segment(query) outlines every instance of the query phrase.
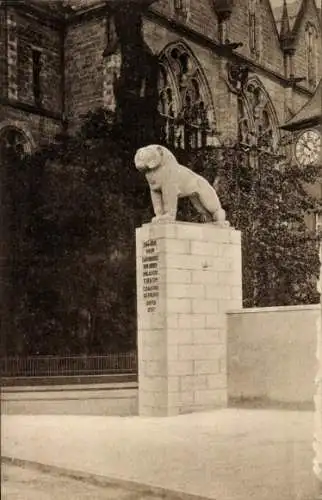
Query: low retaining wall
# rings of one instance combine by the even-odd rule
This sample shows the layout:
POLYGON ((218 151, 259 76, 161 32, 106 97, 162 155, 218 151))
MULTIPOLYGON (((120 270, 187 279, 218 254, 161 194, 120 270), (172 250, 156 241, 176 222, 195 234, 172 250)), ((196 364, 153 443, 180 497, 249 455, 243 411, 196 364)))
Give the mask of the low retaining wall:
MULTIPOLYGON (((247 309, 231 311, 227 314, 228 330, 227 348, 228 374, 228 395, 230 403, 243 401, 254 406, 256 402, 265 404, 278 403, 313 407, 314 381, 317 372, 316 345, 317 340, 316 323, 320 309, 319 305, 247 309)), ((58 380, 53 380, 54 385, 44 385, 44 380, 38 381, 38 386, 10 386, 2 388, 1 399, 1 411, 6 414, 59 414, 92 415, 138 415, 138 387, 136 381, 119 382, 115 379, 99 383, 98 379, 88 380, 88 383, 77 384, 73 385, 66 380, 59 384, 58 380)))
POLYGON ((10 387, 2 388, 1 395, 1 410, 2 414, 25 414, 34 415, 45 414, 88 415, 129 416, 138 414, 138 391, 136 383, 121 383, 119 384, 110 384, 46 386, 24 387, 10 387))
POLYGON ((314 383, 317 369, 316 352, 316 322, 320 306, 315 304, 307 306, 296 306, 248 309, 228 312, 228 391, 230 400, 260 400, 285 403, 306 404, 313 405, 314 383))

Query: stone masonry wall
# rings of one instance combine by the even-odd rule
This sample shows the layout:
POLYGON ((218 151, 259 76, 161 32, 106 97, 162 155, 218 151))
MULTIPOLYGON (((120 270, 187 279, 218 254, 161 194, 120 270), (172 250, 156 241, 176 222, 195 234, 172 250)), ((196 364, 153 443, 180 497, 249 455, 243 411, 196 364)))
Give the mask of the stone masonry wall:
MULTIPOLYGON (((212 93, 218 128, 224 138, 227 135, 235 135, 237 126, 236 120, 237 112, 236 98, 228 89, 223 78, 226 61, 194 38, 189 36, 188 32, 183 36, 176 27, 176 21, 214 41, 218 39, 218 20, 211 1, 207 0, 190 0, 187 4, 189 8, 189 14, 186 20, 180 19, 174 10, 174 2, 169 0, 157 0, 150 9, 165 17, 165 23, 160 19, 153 19, 151 15, 144 19, 144 34, 146 41, 156 55, 170 42, 184 39, 199 61, 204 71, 212 93), (166 20, 172 20, 171 28, 166 20)), ((71 131, 80 123, 81 116, 104 103, 104 62, 103 53, 106 46, 106 19, 104 14, 71 20, 67 30, 65 42, 65 82, 66 112, 71 131)), ((14 40, 12 39, 10 78, 12 89, 11 96, 26 104, 33 105, 32 82, 31 51, 34 46, 42 51, 42 63, 41 84, 43 96, 43 104, 46 109, 59 113, 62 109, 61 84, 64 70, 60 65, 61 40, 57 22, 45 23, 34 15, 27 16, 17 9, 9 9, 16 25, 11 24, 12 37, 16 28, 17 40, 17 64, 15 68, 14 40), (17 85, 17 96, 15 97, 14 85, 17 85)), ((283 56, 279 46, 268 0, 258 2, 261 21, 261 43, 262 51, 259 63, 268 69, 283 75, 283 56)), ((281 123, 288 119, 287 108, 297 111, 308 99, 308 95, 297 90, 293 92, 293 98, 277 79, 258 70, 258 74, 271 97, 281 123)), ((227 28, 227 35, 230 40, 244 43, 237 51, 251 58, 249 47, 249 0, 236 1, 227 28)), ((307 72, 305 45, 305 26, 307 21, 317 22, 313 0, 309 0, 298 35, 295 62, 296 76, 305 76, 307 72)), ((5 57, 7 27, 4 18, 4 10, 1 10, 0 50, 0 88, 5 96, 8 92, 6 87, 7 73, 5 57)), ((317 49, 321 56, 320 37, 317 43, 317 49)), ((33 124, 37 121, 35 117, 29 119, 33 124)), ((26 116, 21 111, 21 115, 24 120, 26 116)))
MULTIPOLYGON (((322 73, 321 66, 322 50, 321 45, 322 40, 321 37, 321 30, 319 22, 316 18, 316 11, 312 0, 307 2, 307 8, 301 21, 295 44, 296 50, 294 57, 294 65, 295 75, 298 77, 307 77, 308 72, 307 55, 307 50, 305 42, 306 36, 306 32, 305 34, 307 23, 309 22, 313 23, 316 28, 319 35, 315 42, 316 44, 317 58, 320 63, 317 62, 317 83, 321 77, 322 73)), ((310 88, 307 80, 301 83, 301 84, 308 88, 310 88)))
POLYGON ((36 148, 38 145, 52 142, 57 134, 61 131, 61 124, 60 120, 45 117, 30 113, 26 111, 8 106, 0 105, 0 131, 3 126, 12 125, 24 132, 31 142, 32 147, 36 148))
POLYGON ((61 49, 59 29, 55 24, 41 21, 33 15, 28 15, 17 9, 9 8, 6 13, 4 9, 0 9, 0 19, 1 23, 0 36, 1 49, 0 54, 0 79, 1 97, 9 98, 12 105, 3 103, 0 108, 0 126, 13 125, 21 129, 27 136, 34 147, 43 142, 51 141, 61 128, 61 122, 59 116, 62 110, 61 80, 62 76, 61 59, 61 49), (57 119, 46 117, 36 105, 33 93, 32 68, 32 52, 35 48, 41 52, 40 91, 41 89, 41 106, 43 110, 57 114, 57 119))
POLYGON ((159 0, 154 2, 151 9, 164 15, 169 19, 176 21, 183 22, 193 30, 203 34, 212 39, 218 39, 218 20, 212 3, 208 0, 191 0, 187 2, 188 8, 188 14, 186 18, 181 18, 179 14, 175 12, 173 1, 165 0, 159 0))
POLYGON ((67 117, 71 122, 71 126, 79 120, 80 116, 85 114, 89 111, 101 106, 103 103, 103 65, 104 63, 103 52, 106 47, 106 20, 102 17, 71 24, 67 31, 65 43, 65 55, 66 65, 65 69, 66 75, 65 79, 66 83, 66 111, 67 117))

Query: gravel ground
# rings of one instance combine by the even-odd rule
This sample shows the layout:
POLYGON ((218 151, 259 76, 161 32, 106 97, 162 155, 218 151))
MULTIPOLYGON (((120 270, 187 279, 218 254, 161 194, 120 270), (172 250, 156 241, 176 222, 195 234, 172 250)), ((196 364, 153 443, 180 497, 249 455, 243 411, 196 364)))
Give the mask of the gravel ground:
POLYGON ((61 475, 55 472, 44 472, 28 466, 19 466, 6 463, 2 463, 1 468, 1 498, 4 500, 55 500, 59 499, 80 500, 173 500, 168 496, 161 496, 154 494, 134 491, 115 485, 102 485, 92 484, 81 479, 74 479, 70 477, 61 475))
MULTIPOLYGON (((1 449, 3 457, 8 457, 27 462, 32 462, 62 469, 111 479, 110 483, 127 487, 119 481, 127 481, 142 485, 151 485, 150 493, 154 487, 165 488, 169 491, 168 498, 172 499, 174 491, 219 500, 314 500, 316 487, 312 464, 314 454, 312 446, 313 436, 313 413, 309 412, 231 408, 217 411, 163 418, 59 415, 5 415, 1 417, 1 449)), ((156 496, 161 496, 160 491, 155 491, 156 496)))

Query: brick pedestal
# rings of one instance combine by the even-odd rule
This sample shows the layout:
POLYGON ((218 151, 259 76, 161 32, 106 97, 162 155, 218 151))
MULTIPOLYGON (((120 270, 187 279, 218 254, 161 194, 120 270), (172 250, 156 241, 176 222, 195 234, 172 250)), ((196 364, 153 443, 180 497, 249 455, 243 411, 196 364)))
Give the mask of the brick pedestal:
POLYGON ((320 303, 321 305, 320 314, 317 320, 317 349, 316 353, 317 357, 317 372, 315 382, 316 386, 315 401, 315 417, 314 421, 315 425, 314 432, 314 440, 313 445, 315 453, 314 462, 314 471, 318 480, 319 494, 320 492, 319 499, 322 499, 322 244, 321 242, 319 251, 320 263, 320 278, 318 284, 318 290, 320 293, 320 303))
POLYGON ((212 224, 175 223, 147 224, 137 230, 136 238, 137 252, 138 342, 139 378, 139 414, 143 416, 163 416, 195 411, 202 411, 227 405, 226 310, 242 307, 241 256, 240 233, 232 228, 225 228, 212 224))

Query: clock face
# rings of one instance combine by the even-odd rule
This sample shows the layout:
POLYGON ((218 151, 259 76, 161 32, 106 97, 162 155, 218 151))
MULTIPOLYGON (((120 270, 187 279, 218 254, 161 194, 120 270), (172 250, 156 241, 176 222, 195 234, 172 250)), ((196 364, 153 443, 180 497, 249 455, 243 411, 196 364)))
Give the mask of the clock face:
POLYGON ((320 159, 321 138, 319 133, 313 130, 309 130, 302 133, 297 140, 295 150, 295 154, 297 162, 302 166, 314 165, 318 163, 320 159))

